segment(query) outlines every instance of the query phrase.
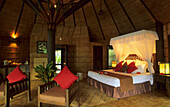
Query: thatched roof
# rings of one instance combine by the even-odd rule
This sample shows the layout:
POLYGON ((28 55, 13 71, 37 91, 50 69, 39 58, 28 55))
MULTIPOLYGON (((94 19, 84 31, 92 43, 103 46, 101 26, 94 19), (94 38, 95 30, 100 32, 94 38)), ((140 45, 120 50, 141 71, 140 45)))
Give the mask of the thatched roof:
MULTIPOLYGON (((72 27, 79 26, 88 26, 89 30, 89 33, 91 41, 99 41, 108 40, 112 37, 131 32, 143 29, 155 30, 155 21, 159 21, 163 24, 169 23, 170 21, 170 1, 168 0, 91 0, 93 1, 88 1, 88 3, 84 5, 82 5, 79 9, 69 16, 61 23, 60 22, 59 26, 68 26, 72 27)), ((22 0, 1 0, 0 3, 0 36, 10 37, 11 33, 16 29, 18 21, 22 8, 22 0)), ((34 23, 43 23, 43 21, 35 15, 34 11, 31 9, 25 4, 21 15, 19 24, 18 25, 17 32, 20 36, 21 37, 29 37, 31 33, 34 23)))

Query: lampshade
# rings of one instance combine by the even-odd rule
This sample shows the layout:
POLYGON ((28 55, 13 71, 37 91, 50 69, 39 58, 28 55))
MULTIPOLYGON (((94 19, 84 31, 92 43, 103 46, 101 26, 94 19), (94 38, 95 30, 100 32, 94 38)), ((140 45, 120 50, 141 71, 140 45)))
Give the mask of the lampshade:
POLYGON ((170 65, 170 63, 160 63, 159 66, 159 72, 162 74, 170 74, 170 69, 169 71, 170 65))
POLYGON ((116 67, 117 63, 117 61, 112 61, 112 67, 116 67))

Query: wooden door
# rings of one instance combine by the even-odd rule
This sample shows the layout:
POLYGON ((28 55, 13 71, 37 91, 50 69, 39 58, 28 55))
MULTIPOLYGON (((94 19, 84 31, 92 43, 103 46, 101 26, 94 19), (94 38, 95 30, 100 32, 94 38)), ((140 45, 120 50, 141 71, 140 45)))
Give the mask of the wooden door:
POLYGON ((103 46, 93 46, 93 70, 99 70, 103 69, 103 46))

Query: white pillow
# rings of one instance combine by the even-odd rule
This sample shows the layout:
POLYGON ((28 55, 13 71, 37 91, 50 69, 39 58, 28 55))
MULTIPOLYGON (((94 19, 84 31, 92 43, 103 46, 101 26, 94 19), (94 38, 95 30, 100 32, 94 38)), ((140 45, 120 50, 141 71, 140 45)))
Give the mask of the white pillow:
POLYGON ((137 65, 137 68, 139 68, 134 71, 131 73, 136 74, 138 72, 142 73, 146 73, 145 66, 147 65, 145 64, 141 65, 137 65))
POLYGON ((144 61, 143 61, 136 59, 136 64, 135 62, 136 67, 138 65, 143 65, 144 68, 145 66, 144 70, 145 68, 145 72, 148 67, 148 62, 144 61))

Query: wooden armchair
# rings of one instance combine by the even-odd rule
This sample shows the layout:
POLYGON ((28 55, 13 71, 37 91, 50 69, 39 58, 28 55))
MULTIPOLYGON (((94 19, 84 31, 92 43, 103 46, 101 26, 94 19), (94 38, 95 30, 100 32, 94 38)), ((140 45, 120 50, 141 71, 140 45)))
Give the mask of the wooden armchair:
POLYGON ((13 99, 13 95, 14 96, 22 92, 26 91, 28 95, 28 103, 31 99, 30 86, 30 74, 29 72, 27 78, 24 79, 13 83, 9 83, 7 79, 1 79, 0 82, 1 86, 0 84, 0 97, 6 98, 5 99, 5 107, 9 107, 10 103, 10 98, 13 99))
POLYGON ((70 107, 70 105, 73 100, 73 99, 77 97, 78 103, 78 107, 79 107, 79 83, 80 82, 76 81, 67 89, 63 89, 58 85, 56 85, 58 84, 54 81, 47 83, 43 85, 40 85, 38 88, 38 107, 41 107, 42 103, 46 103, 50 104, 63 106, 70 107))

